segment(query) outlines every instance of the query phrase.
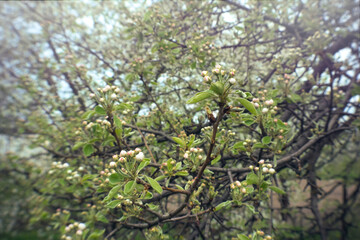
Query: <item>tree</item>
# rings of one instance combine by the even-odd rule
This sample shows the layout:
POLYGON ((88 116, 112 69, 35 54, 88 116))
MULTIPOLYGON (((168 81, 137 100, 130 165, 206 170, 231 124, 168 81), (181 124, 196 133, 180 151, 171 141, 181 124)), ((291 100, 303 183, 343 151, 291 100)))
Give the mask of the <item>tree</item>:
POLYGON ((359 89, 359 4, 358 0, 260 1, 201 1, 47 2, 1 2, 1 38, 0 73, 2 78, 1 133, 16 142, 1 162, 3 202, 2 207, 12 211, 1 211, 4 233, 19 230, 25 225, 27 230, 38 229, 36 237, 71 239, 181 239, 271 239, 272 235, 280 239, 347 239, 357 235, 355 208, 359 209, 360 178, 355 170, 358 165, 359 89), (309 189, 309 199, 300 207, 292 205, 296 193, 292 187, 296 179, 304 179, 309 189), (319 186, 319 179, 336 179, 336 184, 329 191, 319 186), (340 186, 343 192, 342 199, 335 204, 327 199, 340 186))

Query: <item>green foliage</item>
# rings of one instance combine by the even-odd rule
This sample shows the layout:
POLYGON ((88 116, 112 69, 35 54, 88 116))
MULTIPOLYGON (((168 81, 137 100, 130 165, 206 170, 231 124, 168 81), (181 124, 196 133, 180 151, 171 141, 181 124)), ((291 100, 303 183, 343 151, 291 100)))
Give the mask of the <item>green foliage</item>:
POLYGON ((162 1, 129 1, 85 2, 2 2, 0 8, 0 26, 2 45, 0 57, 0 131, 1 161, 0 229, 8 239, 22 238, 27 232, 29 239, 162 239, 269 239, 356 238, 356 227, 350 224, 360 220, 354 213, 359 207, 357 194, 358 184, 359 94, 358 25, 357 2, 352 0, 264 1, 162 1), (326 180, 337 180, 334 191, 341 187, 346 194, 338 201, 327 200, 327 189, 320 184, 326 180), (306 196, 301 205, 321 214, 323 226, 318 224, 318 216, 308 214, 304 222, 297 220, 304 214, 295 201, 306 196), (307 189, 297 185, 299 178, 307 182, 307 189), (336 229, 329 234, 323 231, 331 228, 336 229))

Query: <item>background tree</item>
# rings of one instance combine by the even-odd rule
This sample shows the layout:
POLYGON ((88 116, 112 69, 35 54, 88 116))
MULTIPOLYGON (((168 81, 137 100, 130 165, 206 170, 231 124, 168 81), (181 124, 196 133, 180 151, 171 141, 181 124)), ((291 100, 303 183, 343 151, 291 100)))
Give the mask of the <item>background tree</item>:
POLYGON ((358 172, 359 82, 359 1, 308 0, 244 1, 168 1, 74 2, 1 2, 1 52, 0 56, 1 96, 1 130, 4 149, 1 164, 2 191, 1 224, 4 236, 12 232, 26 231, 24 236, 71 239, 123 238, 134 239, 184 238, 189 239, 271 239, 271 235, 281 239, 349 239, 357 237, 360 181, 358 172), (331 198, 340 188, 342 195, 340 199, 331 198), (305 198, 298 199, 299 193, 306 192, 305 198))

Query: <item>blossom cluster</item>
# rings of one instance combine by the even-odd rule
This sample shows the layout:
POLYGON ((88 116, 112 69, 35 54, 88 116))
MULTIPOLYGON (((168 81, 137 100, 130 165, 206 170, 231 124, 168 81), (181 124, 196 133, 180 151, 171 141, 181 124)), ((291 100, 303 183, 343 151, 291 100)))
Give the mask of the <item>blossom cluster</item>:
MULTIPOLYGON (((256 239, 267 240, 271 240, 273 239, 271 235, 266 235, 266 237, 264 231, 260 230, 257 230, 256 233, 256 235, 261 237, 262 238, 258 238, 256 239)), ((248 236, 251 240, 252 238, 252 234, 249 234, 248 236)))
POLYGON ((253 97, 252 102, 256 109, 257 108, 261 109, 261 111, 264 115, 265 114, 269 112, 272 114, 276 114, 276 112, 278 109, 278 107, 274 105, 274 100, 272 99, 266 99, 265 94, 266 96, 267 90, 263 90, 265 91, 259 91, 258 94, 262 96, 259 98, 254 98, 253 97))
MULTIPOLYGON (((231 69, 228 73, 224 70, 223 70, 221 65, 217 64, 212 70, 211 72, 216 76, 222 76, 222 77, 228 74, 228 82, 232 85, 236 83, 236 79, 232 77, 234 76, 236 71, 235 69, 231 69)), ((213 76, 210 76, 208 71, 202 71, 201 74, 205 83, 211 83, 212 77, 213 76)))
MULTIPOLYGON (((107 168, 106 168, 100 172, 100 175, 105 176, 110 176, 111 174, 116 172, 115 169, 119 166, 121 166, 121 171, 125 173, 127 173, 127 171, 124 164, 129 161, 129 158, 133 158, 137 161, 141 161, 145 158, 144 154, 140 148, 136 148, 135 150, 131 150, 127 151, 123 150, 118 154, 113 155, 112 157, 112 161, 111 161, 107 164, 107 168)), ((109 182, 109 179, 106 179, 105 182, 109 182)))
MULTIPOLYGON (((114 100, 118 99, 119 95, 121 91, 118 87, 114 86, 111 86, 107 85, 103 88, 99 88, 97 89, 101 94, 102 92, 102 97, 101 97, 97 100, 102 103, 105 102, 106 96, 109 96, 105 94, 108 93, 110 93, 110 99, 114 100)), ((96 94, 90 92, 89 97, 94 98, 96 98, 96 94)))
POLYGON ((51 167, 54 168, 61 169, 68 168, 70 166, 69 163, 64 163, 58 162, 54 161, 56 162, 52 162, 51 167))
POLYGON ((201 160, 203 159, 203 157, 200 153, 204 152, 203 151, 203 149, 197 148, 190 148, 189 151, 187 151, 185 152, 183 157, 186 159, 189 159, 190 156, 197 156, 198 159, 201 160))
POLYGON ((262 160, 259 160, 258 165, 259 163, 259 167, 255 167, 252 165, 249 166, 249 169, 257 171, 261 170, 263 174, 264 173, 275 174, 276 172, 277 171, 273 168, 272 164, 268 163, 266 164, 264 159, 260 159, 262 160))
MULTIPOLYGON (((74 231, 76 235, 81 236, 86 228, 86 224, 77 222, 69 224, 65 227, 65 231, 67 234, 71 232, 72 231, 74 231)), ((64 235, 60 238, 66 240, 72 240, 72 238, 70 236, 64 235)))
POLYGON ((241 183, 240 181, 235 181, 235 182, 230 184, 230 188, 233 189, 233 190, 238 188, 239 189, 241 193, 246 194, 247 192, 247 188, 246 190, 247 183, 245 181, 241 183))

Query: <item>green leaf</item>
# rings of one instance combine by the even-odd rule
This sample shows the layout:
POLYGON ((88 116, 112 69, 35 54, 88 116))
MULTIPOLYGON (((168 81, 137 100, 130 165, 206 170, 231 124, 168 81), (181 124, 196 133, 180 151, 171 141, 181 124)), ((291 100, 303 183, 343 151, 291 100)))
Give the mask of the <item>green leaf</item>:
POLYGON ((250 240, 250 238, 243 234, 238 234, 237 236, 238 240, 250 240))
POLYGON ((104 223, 108 223, 109 222, 106 217, 101 213, 103 212, 98 212, 95 216, 97 220, 103 222, 104 223))
POLYGON ((144 197, 144 199, 150 199, 154 196, 153 195, 151 192, 147 191, 144 197))
POLYGON ((177 137, 173 137, 172 139, 182 147, 185 148, 186 146, 185 140, 184 142, 182 139, 181 139, 177 137))
POLYGON ((275 192, 279 194, 282 194, 283 195, 287 193, 283 190, 275 186, 269 186, 269 190, 270 189, 275 192))
POLYGON ((255 211, 255 207, 251 205, 247 204, 245 204, 248 209, 254 214, 258 213, 255 211))
POLYGON ((233 201, 229 200, 228 201, 220 203, 220 204, 216 206, 215 211, 217 211, 231 204, 232 202, 233 201))
POLYGON ((127 194, 131 193, 135 187, 136 183, 136 182, 132 180, 133 181, 129 181, 125 186, 124 189, 124 193, 127 194))
POLYGON ((85 156, 87 156, 91 155, 94 151, 93 145, 91 144, 86 144, 83 148, 83 152, 85 156))
POLYGON ((238 142, 233 145, 233 149, 238 149, 242 151, 246 151, 246 149, 243 144, 245 142, 242 141, 240 141, 238 142))
POLYGON ((104 200, 108 200, 112 199, 115 195, 116 194, 117 194, 122 186, 123 185, 118 185, 114 187, 110 190, 110 191, 108 195, 104 200))
POLYGON ((217 163, 221 158, 221 157, 220 153, 216 158, 211 161, 211 165, 213 165, 217 163))
POLYGON ((86 144, 87 143, 81 142, 76 143, 73 147, 72 150, 75 151, 86 144))
POLYGON ((175 185, 178 189, 183 190, 185 189, 179 185, 175 184, 177 185, 175 185))
POLYGON ((246 178, 247 184, 249 185, 253 184, 257 184, 259 179, 258 180, 258 176, 254 173, 252 172, 248 174, 246 178))
POLYGON ((105 206, 109 208, 114 208, 118 206, 121 202, 121 200, 114 200, 110 202, 105 206))
POLYGON ((195 138, 195 135, 191 134, 193 135, 190 135, 190 139, 187 145, 187 147, 189 147, 190 148, 194 142, 195 138))
POLYGON ((224 85, 223 83, 218 81, 219 82, 211 83, 210 90, 211 90, 220 96, 223 94, 224 90, 224 85))
POLYGON ((264 137, 263 137, 261 141, 262 141, 263 144, 269 144, 271 141, 271 137, 270 136, 266 136, 264 137))
POLYGON ((145 167, 150 163, 150 159, 146 158, 142 160, 142 161, 139 165, 137 169, 137 173, 138 173, 145 167))
POLYGON ((122 182, 124 179, 124 177, 118 173, 114 173, 110 175, 109 178, 109 182, 112 184, 116 184, 122 182))
POLYGON ((253 104, 247 100, 243 98, 240 98, 239 100, 242 105, 251 113, 254 115, 257 115, 257 112, 253 104))
POLYGON ((122 124, 120 120, 117 116, 114 116, 113 120, 114 119, 115 126, 118 128, 122 128, 122 124))
POLYGON ((96 106, 95 108, 95 112, 100 115, 106 115, 106 111, 100 106, 96 106))
POLYGON ((193 104, 209 98, 216 96, 214 92, 210 90, 209 90, 202 92, 198 93, 187 101, 187 104, 193 104))
POLYGON ((187 176, 190 174, 186 171, 180 171, 175 174, 177 176, 187 176))
POLYGON ((164 175, 162 175, 158 177, 154 180, 158 181, 161 181, 165 179, 167 177, 164 175))
POLYGON ((250 126, 255 123, 255 121, 251 119, 248 119, 244 121, 244 123, 246 126, 250 126))
POLYGON ((94 110, 90 110, 88 111, 83 114, 82 114, 81 118, 85 120, 91 118, 95 113, 95 111, 94 110))
POLYGON ((123 132, 122 128, 117 128, 115 129, 116 137, 117 135, 120 139, 122 135, 122 130, 123 132))
POLYGON ((268 146, 262 143, 255 143, 252 148, 254 149, 261 148, 268 148, 268 146))
POLYGON ((145 13, 143 19, 144 22, 146 22, 151 19, 151 15, 152 13, 153 12, 149 11, 145 13))
POLYGON ((148 182, 154 190, 161 194, 163 190, 159 184, 158 182, 151 178, 147 176, 145 176, 148 182))
POLYGON ((91 233, 87 239, 88 240, 94 240, 103 239, 103 235, 105 231, 105 229, 101 230, 96 230, 92 233, 91 233))
POLYGON ((176 168, 176 170, 180 170, 182 166, 182 164, 183 163, 179 162, 177 163, 176 164, 175 170, 176 168))

